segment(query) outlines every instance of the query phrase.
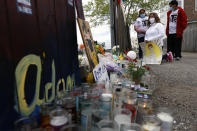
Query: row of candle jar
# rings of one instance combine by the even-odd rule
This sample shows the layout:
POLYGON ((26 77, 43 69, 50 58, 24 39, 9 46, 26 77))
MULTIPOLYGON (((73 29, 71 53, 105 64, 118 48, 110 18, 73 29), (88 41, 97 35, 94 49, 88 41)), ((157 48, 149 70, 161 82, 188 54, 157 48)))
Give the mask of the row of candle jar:
POLYGON ((21 118, 15 122, 15 130, 27 130, 27 131, 31 130, 35 128, 39 128, 39 127, 43 130, 51 130, 51 128, 54 122, 54 119, 52 118, 55 118, 55 120, 63 117, 53 117, 53 112, 57 112, 54 114, 58 114, 56 113, 61 110, 64 111, 66 115, 65 120, 59 120, 62 121, 67 121, 65 123, 78 123, 80 115, 79 112, 79 97, 84 96, 95 98, 93 97, 95 96, 99 97, 98 92, 99 94, 104 87, 104 84, 102 83, 91 85, 84 83, 86 84, 82 84, 82 86, 78 88, 74 88, 74 90, 60 95, 61 96, 57 97, 53 103, 45 103, 40 106, 40 118, 34 118, 25 117, 21 118), (93 89, 97 89, 97 91, 92 91, 93 89), (72 116, 72 120, 69 119, 71 119, 71 115, 72 116), (82 95, 85 94, 87 95, 82 95), (68 121, 67 120, 66 119, 68 119, 68 121))
MULTIPOLYGON (((114 94, 113 97, 116 100, 113 100, 112 104, 114 108, 112 108, 114 113, 115 109, 116 111, 116 108, 122 109, 121 108, 130 110, 132 114, 131 121, 131 122, 135 122, 135 121, 137 110, 138 107, 138 119, 140 116, 139 114, 141 114, 142 119, 141 121, 143 122, 137 122, 140 123, 145 131, 161 131, 159 130, 166 131, 170 131, 172 130, 172 126, 173 118, 167 110, 167 112, 161 108, 153 113, 152 110, 152 104, 151 100, 145 99, 138 100, 138 103, 137 100, 137 94, 134 92, 129 89, 131 88, 122 88, 121 84, 119 84, 117 83, 112 89, 114 94), (155 116, 150 114, 154 114, 155 112, 155 116)), ((119 127, 121 127, 120 124, 121 125, 117 118, 119 117, 113 115, 113 119, 116 120, 119 125, 119 127)))
MULTIPOLYGON (((90 129, 91 121, 92 117, 94 121, 95 120, 99 118, 95 116, 102 116, 102 115, 94 115, 99 113, 101 114, 103 113, 103 116, 109 116, 104 119, 112 119, 113 115, 112 111, 114 103, 113 105, 115 99, 113 94, 112 91, 104 91, 102 83, 100 83, 100 85, 95 87, 95 89, 93 89, 88 85, 87 84, 81 88, 76 89, 68 94, 64 94, 60 97, 55 100, 55 104, 44 103, 41 107, 41 128, 45 129, 49 129, 54 126, 54 128, 63 126, 63 125, 68 123, 68 120, 70 120, 69 123, 77 123, 79 119, 80 120, 83 128, 84 127, 85 127, 85 131, 90 129), (65 116, 64 113, 63 109, 64 109, 68 112, 66 114, 70 114, 70 116, 65 116), (61 117, 57 117, 52 114, 58 115, 57 114, 59 111, 59 115, 64 115, 61 117), (57 121, 62 121, 60 122, 55 122, 57 121), (71 117, 72 115, 72 119, 71 121, 71 117), (91 111, 96 110, 93 112, 91 111), (93 115, 90 114, 92 113, 93 115)), ((116 97, 116 101, 120 100, 118 99, 120 98, 116 97)), ((127 107, 130 108, 130 107, 123 104, 127 107)), ((98 119, 97 122, 99 121, 98 119)))
POLYGON ((103 92, 99 98, 99 103, 97 106, 96 102, 86 101, 81 103, 81 105, 86 104, 82 109, 81 112, 81 121, 83 129, 83 131, 91 131, 101 130, 99 126, 98 126, 100 122, 105 121, 111 121, 116 123, 117 127, 115 128, 111 128, 111 130, 120 130, 122 124, 129 124, 135 121, 137 105, 136 106, 137 100, 137 95, 136 93, 131 91, 132 90, 121 89, 123 88, 118 89, 118 88, 111 91, 109 91, 103 92))
POLYGON ((142 128, 146 131, 172 131, 173 126, 173 122, 172 111, 169 109, 165 107, 160 107, 158 108, 153 110, 152 107, 152 101, 148 99, 139 99, 138 102, 138 112, 137 123, 142 125, 142 128))
MULTIPOLYGON (((88 89, 84 89, 85 85, 82 89, 84 90, 79 89, 69 94, 65 95, 63 95, 60 99, 56 99, 56 105, 60 106, 66 110, 71 114, 72 114, 73 122, 77 123, 78 118, 81 122, 82 128, 85 131, 91 130, 96 127, 95 125, 102 120, 115 120, 120 129, 121 122, 125 120, 128 123, 134 122, 136 114, 136 108, 137 108, 136 104, 137 98, 136 93, 126 89, 120 88, 115 88, 115 91, 111 91, 99 90, 103 88, 97 87, 97 90, 90 89, 87 84, 88 89)), ((49 115, 54 113, 49 113, 53 106, 47 105, 47 109, 43 109, 42 111, 46 111, 41 113, 42 114, 41 121, 43 122, 42 125, 45 129, 49 128, 52 124, 50 123, 55 123, 53 118, 53 117, 49 118, 49 115), (45 114, 47 115, 42 115, 45 114)), ((68 121, 71 117, 69 116, 67 117, 68 121)), ((67 121, 65 120, 58 120, 61 121, 67 121)), ((42 105, 44 106, 42 108, 46 106, 42 105)))

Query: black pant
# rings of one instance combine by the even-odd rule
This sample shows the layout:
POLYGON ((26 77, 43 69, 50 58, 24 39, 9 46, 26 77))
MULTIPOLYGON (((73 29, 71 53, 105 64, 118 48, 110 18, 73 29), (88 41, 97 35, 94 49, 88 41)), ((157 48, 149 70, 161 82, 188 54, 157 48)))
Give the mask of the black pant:
POLYGON ((139 51, 139 58, 143 58, 143 52, 140 45, 139 44, 139 43, 144 42, 144 37, 139 37, 141 38, 138 38, 139 51))
POLYGON ((170 52, 170 50, 175 58, 178 57, 183 57, 181 55, 182 41, 182 37, 178 38, 177 39, 176 34, 169 34, 167 38, 167 52, 170 52))

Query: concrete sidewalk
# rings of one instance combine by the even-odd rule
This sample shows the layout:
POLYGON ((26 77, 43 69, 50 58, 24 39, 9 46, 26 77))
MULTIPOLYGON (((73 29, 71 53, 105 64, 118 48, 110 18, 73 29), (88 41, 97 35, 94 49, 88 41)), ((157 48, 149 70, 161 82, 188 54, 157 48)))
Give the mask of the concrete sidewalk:
POLYGON ((174 61, 170 63, 163 63, 160 65, 151 65, 152 71, 153 74, 156 79, 156 87, 157 87, 153 94, 153 102, 155 107, 159 107, 166 106, 173 110, 175 119, 174 124, 174 130, 179 131, 197 131, 197 53, 184 53, 186 52, 182 53, 183 57, 180 61, 174 61))

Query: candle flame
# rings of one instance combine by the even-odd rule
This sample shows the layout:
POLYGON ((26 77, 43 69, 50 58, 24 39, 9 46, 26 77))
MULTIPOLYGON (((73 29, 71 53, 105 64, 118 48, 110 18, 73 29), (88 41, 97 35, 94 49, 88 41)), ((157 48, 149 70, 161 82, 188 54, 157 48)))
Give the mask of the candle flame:
POLYGON ((131 105, 132 104, 132 100, 128 100, 128 104, 131 105))
POLYGON ((143 107, 146 108, 147 104, 145 102, 143 107))

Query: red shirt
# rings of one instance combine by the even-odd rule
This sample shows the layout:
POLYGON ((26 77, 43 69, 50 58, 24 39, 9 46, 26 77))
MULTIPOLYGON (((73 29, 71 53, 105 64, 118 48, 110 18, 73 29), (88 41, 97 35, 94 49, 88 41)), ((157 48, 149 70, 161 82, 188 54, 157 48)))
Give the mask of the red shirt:
MULTIPOLYGON (((176 37, 179 38, 183 36, 183 33, 185 29, 187 26, 187 18, 186 14, 182 8, 180 7, 178 7, 179 11, 178 9, 177 23, 176 32, 176 37)), ((167 23, 166 34, 168 37, 169 33, 169 25, 170 15, 172 12, 173 11, 168 11, 167 14, 167 23)))

